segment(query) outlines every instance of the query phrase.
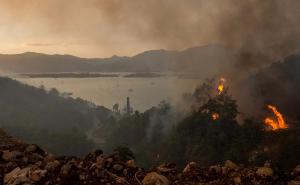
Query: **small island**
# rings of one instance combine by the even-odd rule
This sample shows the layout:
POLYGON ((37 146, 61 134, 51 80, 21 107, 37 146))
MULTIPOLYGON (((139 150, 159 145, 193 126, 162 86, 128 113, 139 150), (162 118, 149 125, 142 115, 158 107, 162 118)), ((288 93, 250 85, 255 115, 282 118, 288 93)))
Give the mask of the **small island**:
POLYGON ((141 72, 137 72, 139 73, 134 73, 123 76, 123 77, 130 78, 152 78, 165 76, 165 75, 157 73, 141 72))
POLYGON ((21 74, 21 76, 31 78, 88 78, 105 77, 119 77, 119 74, 115 74, 97 73, 23 73, 25 74, 21 74))

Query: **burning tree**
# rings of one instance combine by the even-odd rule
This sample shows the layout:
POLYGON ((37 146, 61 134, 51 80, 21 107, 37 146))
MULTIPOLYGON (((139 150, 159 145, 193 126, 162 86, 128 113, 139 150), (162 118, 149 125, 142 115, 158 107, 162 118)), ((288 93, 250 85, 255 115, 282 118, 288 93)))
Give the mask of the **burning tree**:
POLYGON ((218 92, 219 95, 223 93, 224 92, 226 79, 222 77, 221 79, 220 77, 219 83, 217 88, 218 92))
MULTIPOLYGON (((188 161, 194 161, 198 162, 202 165, 208 165, 220 163, 226 160, 232 160, 238 163, 257 165, 261 165, 267 160, 278 162, 286 169, 293 167, 293 164, 300 163, 299 158, 300 151, 299 134, 300 129, 290 126, 290 129, 281 129, 276 132, 270 132, 265 129, 265 124, 259 119, 246 119, 243 124, 238 124, 236 118, 239 113, 236 101, 229 93, 228 87, 223 82, 222 92, 218 93, 219 81, 211 80, 204 83, 196 89, 195 93, 189 96, 189 100, 193 100, 197 103, 191 105, 193 111, 189 112, 185 117, 176 123, 174 123, 168 132, 162 134, 163 128, 169 123, 160 118, 169 115, 172 105, 164 106, 159 106, 143 113, 136 113, 125 116, 116 123, 118 125, 107 140, 107 148, 123 143, 127 143, 132 149, 135 155, 137 162, 145 166, 150 166, 154 163, 161 161, 168 162, 175 162, 182 166, 188 161)), ((273 106, 269 106, 269 108, 275 116, 272 120, 272 115, 269 119, 275 122, 276 126, 284 128, 285 123, 283 117, 277 108, 273 106)))
POLYGON ((238 113, 236 101, 232 99, 233 98, 229 95, 228 94, 226 89, 224 92, 219 95, 209 99, 205 104, 200 107, 199 112, 206 114, 207 114, 213 118, 213 120, 220 119, 231 120, 235 120, 236 117, 238 113))
POLYGON ((236 117, 238 113, 236 101, 228 94, 228 89, 224 87, 222 93, 217 93, 216 90, 215 81, 210 81, 214 83, 205 83, 197 89, 197 93, 194 93, 195 97, 197 98, 201 97, 198 108, 189 116, 177 124, 177 125, 172 131, 168 140, 169 147, 167 156, 161 156, 162 158, 166 158, 166 160, 175 161, 180 164, 186 160, 192 160, 197 161, 205 165, 207 165, 219 162, 225 159, 232 149, 232 144, 239 135, 239 131, 240 125, 236 122, 236 117), (177 151, 173 154, 169 151, 177 151))

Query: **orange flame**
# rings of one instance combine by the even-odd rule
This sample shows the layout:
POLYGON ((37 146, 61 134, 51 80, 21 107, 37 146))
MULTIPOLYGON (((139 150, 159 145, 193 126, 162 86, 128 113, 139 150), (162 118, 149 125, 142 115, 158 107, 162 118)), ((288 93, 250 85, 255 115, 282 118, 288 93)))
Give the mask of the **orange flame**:
POLYGON ((224 85, 223 84, 219 84, 217 90, 218 88, 218 94, 221 94, 222 93, 224 89, 224 85))
POLYGON ((219 81, 218 87, 217 88, 219 96, 220 95, 220 93, 221 95, 224 90, 224 84, 226 81, 226 79, 225 78, 221 78, 219 81))
POLYGON ((216 120, 219 119, 219 114, 217 113, 213 113, 211 114, 212 120, 216 120))
POLYGON ((268 107, 273 112, 277 119, 277 121, 273 120, 273 119, 268 117, 266 118, 265 119, 264 123, 272 128, 272 130, 285 129, 289 127, 286 124, 282 114, 278 111, 276 107, 271 105, 267 105, 267 109, 268 107))

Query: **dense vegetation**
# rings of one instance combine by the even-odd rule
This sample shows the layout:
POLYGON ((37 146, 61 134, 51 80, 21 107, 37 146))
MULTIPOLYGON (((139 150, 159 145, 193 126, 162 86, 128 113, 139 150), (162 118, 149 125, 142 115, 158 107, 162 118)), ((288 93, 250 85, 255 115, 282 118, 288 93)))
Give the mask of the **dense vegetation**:
MULTIPOLYGON (((296 107, 300 104, 299 99, 300 87, 299 89, 300 79, 300 59, 299 55, 289 56, 284 62, 273 63, 273 65, 260 71, 255 75, 242 82, 252 84, 254 98, 261 100, 266 104, 271 103, 277 105, 284 114, 289 127, 288 129, 272 131, 263 123, 263 119, 258 117, 252 118, 248 118, 238 123, 237 118, 239 113, 236 102, 232 96, 226 91, 220 95, 215 95, 215 85, 213 79, 199 87, 191 97, 184 98, 195 101, 192 112, 174 123, 174 119, 168 119, 176 114, 172 113, 174 107, 164 102, 159 106, 143 113, 136 112, 135 114, 125 116, 116 124, 118 125, 112 133, 106 143, 107 148, 113 146, 125 144, 133 150, 138 161, 144 165, 150 165, 156 162, 175 162, 182 165, 188 161, 196 161, 204 165, 208 165, 218 163, 228 159, 247 165, 261 165, 268 160, 277 166, 284 170, 290 169, 300 162, 300 112, 296 107), (212 113, 218 113, 219 118, 215 120, 212 117, 212 113), (164 128, 168 125, 172 127, 165 133, 164 128), (153 125, 153 117, 156 119, 153 125), (149 128, 153 128, 149 133, 149 128)), ((261 105, 257 105, 257 110, 261 109, 261 105)))
POLYGON ((35 88, 18 82, 8 78, 0 78, 0 126, 6 130, 11 134, 31 143, 35 143, 54 153, 61 154, 81 155, 87 153, 94 147, 94 143, 88 138, 86 133, 96 125, 102 124, 109 118, 111 113, 108 109, 94 105, 81 99, 66 98, 62 97, 56 89, 52 89, 48 92, 43 88, 35 88))
POLYGON ((131 148, 139 163, 146 166, 168 161, 183 165, 189 161, 196 161, 205 166, 222 162, 229 159, 242 164, 251 165, 261 165, 268 160, 271 161, 281 168, 286 170, 295 167, 296 164, 300 163, 300 138, 300 128, 295 125, 291 129, 285 130, 271 131, 265 126, 263 122, 252 119, 245 120, 243 124, 239 124, 236 119, 238 112, 236 102, 226 93, 212 97, 209 97, 207 101, 182 120, 172 126, 170 131, 164 132, 164 118, 172 108, 169 104, 164 103, 157 107, 143 113, 136 112, 132 115, 126 115, 117 123, 118 125, 109 137, 106 144, 106 149, 111 150, 113 146, 126 145, 131 148), (160 114, 161 118, 156 120, 154 127, 151 123, 154 115, 160 114), (218 113, 219 118, 215 120, 212 117, 212 113, 218 113))

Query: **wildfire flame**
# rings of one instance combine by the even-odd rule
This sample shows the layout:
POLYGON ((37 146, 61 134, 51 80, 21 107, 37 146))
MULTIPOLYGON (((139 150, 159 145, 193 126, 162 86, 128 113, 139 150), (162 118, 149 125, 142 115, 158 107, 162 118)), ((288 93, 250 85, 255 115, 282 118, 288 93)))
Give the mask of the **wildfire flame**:
POLYGON ((221 78, 219 81, 218 87, 217 88, 219 96, 220 95, 220 93, 221 95, 224 90, 224 84, 226 81, 226 79, 225 78, 221 78))
POLYGON ((219 114, 217 113, 213 113, 211 114, 212 120, 216 120, 219 119, 219 114))
POLYGON ((272 110, 272 111, 276 117, 277 121, 273 120, 273 119, 268 117, 266 118, 265 119, 264 123, 272 128, 272 130, 285 129, 289 127, 286 124, 282 114, 278 111, 276 107, 271 105, 267 105, 267 108, 271 110, 272 110))
POLYGON ((218 94, 221 94, 222 93, 224 89, 224 85, 223 84, 219 84, 217 90, 218 88, 218 94))

